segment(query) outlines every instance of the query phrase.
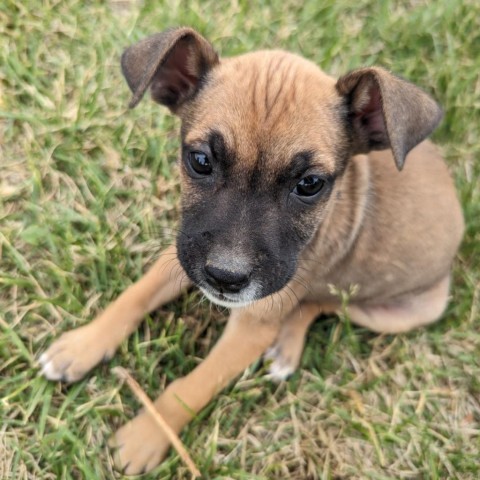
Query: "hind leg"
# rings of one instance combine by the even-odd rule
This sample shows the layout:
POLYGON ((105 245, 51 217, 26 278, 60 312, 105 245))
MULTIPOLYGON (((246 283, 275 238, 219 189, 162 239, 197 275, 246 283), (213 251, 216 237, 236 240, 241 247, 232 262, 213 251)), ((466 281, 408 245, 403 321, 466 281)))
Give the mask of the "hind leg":
POLYGON ((318 304, 312 303, 301 303, 283 322, 278 336, 273 346, 265 354, 264 359, 271 362, 269 366, 269 377, 278 381, 284 380, 292 374, 296 370, 299 365, 305 342, 305 337, 309 327, 318 316, 322 313, 328 312, 318 304))
POLYGON ((432 323, 440 318, 446 307, 448 300, 450 280, 450 276, 448 275, 424 292, 406 297, 383 304, 353 304, 348 307, 348 312, 352 322, 359 325, 380 333, 398 333, 405 332, 418 327, 432 323))

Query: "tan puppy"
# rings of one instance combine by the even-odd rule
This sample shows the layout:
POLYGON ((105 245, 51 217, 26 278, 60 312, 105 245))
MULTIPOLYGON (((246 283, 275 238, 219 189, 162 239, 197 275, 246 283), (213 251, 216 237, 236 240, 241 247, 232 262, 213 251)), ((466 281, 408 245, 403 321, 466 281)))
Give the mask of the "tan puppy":
MULTIPOLYGON (((133 93, 131 107, 137 105, 149 87, 154 100, 168 107, 181 118, 182 223, 177 245, 167 249, 150 271, 91 323, 61 336, 41 357, 44 375, 51 380, 77 381, 103 359, 111 357, 121 342, 136 328, 146 313, 176 298, 187 284, 178 282, 181 269, 213 302, 233 308, 224 334, 209 356, 190 374, 173 382, 156 401, 156 407, 177 432, 224 386, 269 349, 272 376, 285 379, 298 365, 309 324, 322 312, 338 311, 341 302, 328 285, 345 291, 358 286, 348 308, 351 321, 379 332, 402 332, 437 320, 447 305, 451 264, 459 245, 464 227, 460 206, 447 168, 433 145, 422 140, 437 126, 442 112, 435 102, 418 88, 380 68, 364 68, 348 74, 336 81, 307 60, 282 51, 263 51, 220 60, 210 44, 193 29, 181 28, 154 35, 127 49, 122 58, 122 70, 133 93)), ((161 461, 169 447, 167 439, 145 412, 140 414, 114 435, 117 466, 128 474, 149 471, 161 461)))

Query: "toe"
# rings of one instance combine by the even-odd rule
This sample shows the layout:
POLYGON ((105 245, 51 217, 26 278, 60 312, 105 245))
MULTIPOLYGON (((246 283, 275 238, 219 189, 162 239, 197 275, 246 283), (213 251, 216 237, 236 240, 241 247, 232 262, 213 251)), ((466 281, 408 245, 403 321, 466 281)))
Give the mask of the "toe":
POLYGON ((145 470, 149 459, 149 454, 142 445, 135 445, 131 443, 123 445, 116 450, 113 455, 115 469, 125 475, 135 475, 139 474, 145 470))
POLYGON ((295 367, 286 363, 279 361, 274 361, 269 367, 269 374, 266 376, 270 379, 278 382, 286 380, 294 373, 295 367))
POLYGON ((54 381, 62 379, 63 375, 63 371, 59 370, 54 364, 52 361, 44 361, 46 362, 42 364, 42 367, 41 374, 45 376, 48 380, 52 380, 54 381))
POLYGON ((124 472, 127 475, 134 475, 143 472, 148 472, 157 466, 164 457, 168 450, 169 446, 169 442, 159 427, 145 414, 141 414, 118 430, 108 441, 109 448, 114 448, 113 458, 116 470, 124 472))
POLYGON ((94 326, 88 325, 65 333, 49 347, 47 351, 40 355, 38 361, 41 368, 41 372, 48 380, 61 380, 67 382, 74 382, 83 378, 87 372, 104 359, 106 361, 111 358, 115 351, 115 343, 107 341, 98 338, 98 334, 94 326))
POLYGON ((285 353, 280 345, 278 343, 272 347, 264 354, 264 358, 267 362, 268 372, 269 372, 266 376, 271 380, 279 382, 285 380, 293 374, 297 366, 295 361, 287 355, 285 353))

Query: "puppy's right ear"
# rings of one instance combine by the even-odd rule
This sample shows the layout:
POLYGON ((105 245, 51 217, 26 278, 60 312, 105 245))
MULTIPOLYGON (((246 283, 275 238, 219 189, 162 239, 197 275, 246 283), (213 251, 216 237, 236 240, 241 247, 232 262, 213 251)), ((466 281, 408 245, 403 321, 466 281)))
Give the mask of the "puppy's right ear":
POLYGON ((343 97, 348 109, 348 113, 353 142, 353 153, 366 153, 372 150, 380 150, 391 148, 398 170, 403 168, 405 158, 409 151, 424 139, 436 128, 442 117, 442 110, 432 98, 416 86, 393 75, 378 66, 356 70, 345 75, 338 80, 336 87, 339 94, 343 97))
POLYGON ((122 71, 133 94, 128 107, 134 108, 141 100, 146 90, 150 87, 153 100, 170 108, 173 112, 187 100, 191 99, 200 88, 202 79, 206 76, 210 69, 219 62, 218 56, 209 42, 193 29, 185 27, 180 27, 150 36, 125 50, 121 59, 122 71))

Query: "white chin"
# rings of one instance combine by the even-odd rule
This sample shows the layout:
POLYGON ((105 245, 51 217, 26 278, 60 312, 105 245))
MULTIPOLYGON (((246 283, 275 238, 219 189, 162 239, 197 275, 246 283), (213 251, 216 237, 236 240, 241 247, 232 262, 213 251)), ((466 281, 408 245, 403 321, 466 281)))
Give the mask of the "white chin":
POLYGON ((224 298, 218 298, 218 296, 206 290, 205 288, 199 287, 204 294, 211 302, 223 307, 232 308, 239 308, 244 307, 251 304, 255 299, 241 298, 241 297, 237 300, 232 298, 232 299, 227 298, 223 297, 224 298))

